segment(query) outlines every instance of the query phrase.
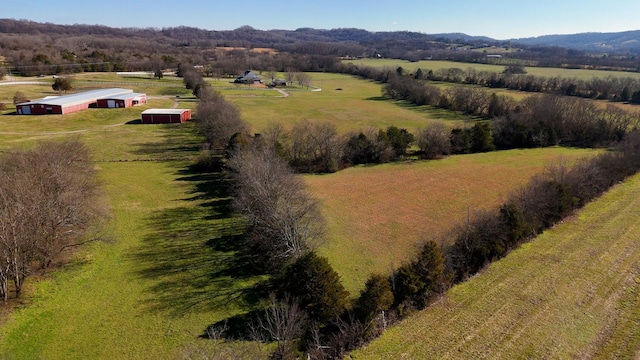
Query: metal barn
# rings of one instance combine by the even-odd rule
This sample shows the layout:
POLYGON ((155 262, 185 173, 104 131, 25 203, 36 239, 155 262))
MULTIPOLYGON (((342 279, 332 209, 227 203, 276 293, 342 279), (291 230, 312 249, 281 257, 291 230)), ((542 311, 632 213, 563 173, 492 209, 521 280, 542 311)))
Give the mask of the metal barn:
POLYGON ((143 111, 141 115, 142 123, 150 124, 165 123, 183 123, 191 119, 191 114, 189 109, 150 109, 143 111))
POLYGON ((65 114, 83 110, 97 105, 97 100, 101 98, 110 97, 126 94, 133 93, 132 89, 110 88, 108 89, 101 89, 66 95, 49 97, 35 100, 29 102, 16 104, 16 112, 20 115, 33 115, 56 114, 65 114))
POLYGON ((97 100, 97 108, 126 108, 143 104, 147 104, 147 98, 146 94, 142 93, 130 93, 128 94, 123 94, 114 96, 104 97, 97 100))

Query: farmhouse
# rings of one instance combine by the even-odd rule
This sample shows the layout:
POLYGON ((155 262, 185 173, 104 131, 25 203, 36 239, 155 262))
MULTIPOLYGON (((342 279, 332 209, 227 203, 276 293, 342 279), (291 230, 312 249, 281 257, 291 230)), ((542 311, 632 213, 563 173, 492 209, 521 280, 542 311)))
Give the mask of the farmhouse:
POLYGON ((146 94, 142 93, 127 93, 129 94, 124 94, 112 96, 104 97, 97 100, 97 108, 126 108, 143 104, 147 104, 147 99, 146 94))
POLYGON ((107 88, 60 96, 48 97, 23 103, 16 104, 16 112, 20 115, 65 114, 80 111, 88 108, 97 106, 98 99, 113 97, 121 95, 133 93, 134 90, 118 88, 107 88))
POLYGON ((246 70, 243 74, 243 75, 238 76, 234 81, 234 83, 251 84, 260 84, 261 82, 260 77, 253 72, 249 70, 246 70))
POLYGON ((189 109, 149 109, 142 112, 141 117, 142 123, 150 124, 163 123, 183 123, 191 119, 191 114, 189 109))

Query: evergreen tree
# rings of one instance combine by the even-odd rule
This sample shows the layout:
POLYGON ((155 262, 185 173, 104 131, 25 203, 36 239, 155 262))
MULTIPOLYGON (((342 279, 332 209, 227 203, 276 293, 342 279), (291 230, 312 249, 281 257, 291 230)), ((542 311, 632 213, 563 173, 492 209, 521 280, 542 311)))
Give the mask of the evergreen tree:
POLYGON ((423 308, 429 304, 434 298, 444 290, 446 279, 444 269, 444 257, 437 243, 429 240, 423 247, 417 258, 413 262, 404 265, 399 268, 395 276, 394 299, 396 306, 406 302, 419 308, 423 308))
POLYGON ((367 281, 365 286, 355 304, 355 312, 359 319, 365 322, 370 321, 383 311, 389 309, 393 303, 394 297, 392 292, 391 285, 388 278, 378 274, 373 274, 367 281))
POLYGON ((309 252, 284 269, 282 274, 276 281, 276 287, 278 291, 279 297, 283 298, 287 295, 299 302, 301 309, 305 310, 310 319, 321 324, 327 324, 342 314, 346 307, 348 297, 348 293, 341 284, 338 273, 330 265, 327 258, 319 256, 314 252, 309 252))
POLYGON ((493 137, 491 133, 491 129, 489 123, 483 122, 478 122, 472 127, 471 132, 471 152, 476 153, 481 152, 485 152, 494 151, 496 148, 493 141, 493 137))

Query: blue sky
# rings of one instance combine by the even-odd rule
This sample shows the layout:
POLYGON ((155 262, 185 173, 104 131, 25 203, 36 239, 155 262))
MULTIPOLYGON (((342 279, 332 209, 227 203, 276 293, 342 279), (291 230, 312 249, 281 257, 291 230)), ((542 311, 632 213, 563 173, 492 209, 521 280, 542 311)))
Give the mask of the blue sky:
POLYGON ((230 30, 245 25, 264 30, 275 29, 294 29, 304 27, 325 29, 354 27, 374 31, 387 31, 406 30, 432 34, 437 33, 456 32, 506 39, 553 34, 570 34, 584 32, 613 32, 640 29, 640 0, 495 0, 491 1, 467 0, 442 0, 438 1, 422 0, 371 0, 363 1, 341 0, 290 1, 280 0, 181 0, 177 1, 155 0, 113 0, 103 1, 71 0, 21 0, 0 2, 0 18, 24 19, 59 24, 97 24, 115 27, 158 27, 191 26, 211 30, 230 30))

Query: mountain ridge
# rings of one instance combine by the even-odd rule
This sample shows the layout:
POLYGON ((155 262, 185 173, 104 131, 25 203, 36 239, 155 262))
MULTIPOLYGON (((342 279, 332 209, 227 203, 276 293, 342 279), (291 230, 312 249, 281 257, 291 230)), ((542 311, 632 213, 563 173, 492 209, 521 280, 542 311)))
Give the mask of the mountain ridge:
POLYGON ((636 53, 640 52, 640 30, 631 30, 619 32, 588 32, 572 34, 552 34, 526 38, 510 39, 512 43, 534 46, 557 46, 589 52, 603 53, 612 52, 631 52, 636 53))

